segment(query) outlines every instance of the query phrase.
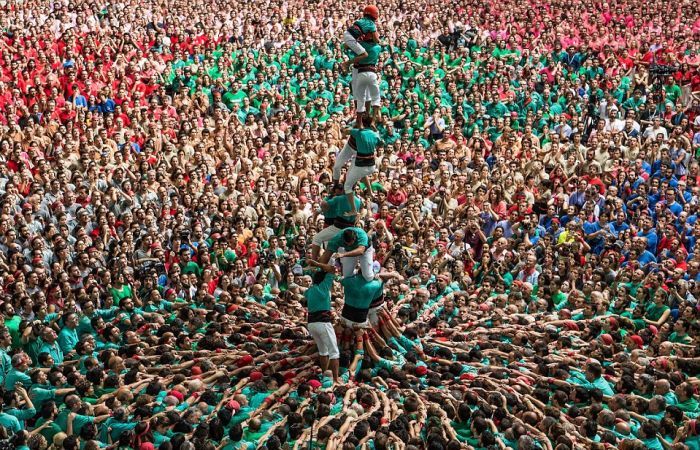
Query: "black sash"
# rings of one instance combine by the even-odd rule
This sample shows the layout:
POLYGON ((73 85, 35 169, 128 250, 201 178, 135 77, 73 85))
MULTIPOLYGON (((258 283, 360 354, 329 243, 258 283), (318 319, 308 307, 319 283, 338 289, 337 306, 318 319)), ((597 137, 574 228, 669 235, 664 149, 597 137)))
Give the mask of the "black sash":
POLYGON ((346 303, 343 308, 342 313, 341 312, 342 317, 353 322, 362 323, 366 322, 368 315, 368 309, 359 309, 349 305, 346 303))
POLYGON ((308 323, 322 322, 329 323, 331 322, 331 316, 330 311, 318 311, 314 312, 308 312, 308 323))

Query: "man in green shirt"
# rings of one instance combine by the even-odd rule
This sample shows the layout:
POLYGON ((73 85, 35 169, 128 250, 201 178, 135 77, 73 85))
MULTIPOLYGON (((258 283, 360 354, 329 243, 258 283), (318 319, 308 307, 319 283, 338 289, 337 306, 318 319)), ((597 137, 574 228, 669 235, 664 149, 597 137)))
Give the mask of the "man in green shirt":
POLYGON ((57 341, 58 337, 55 331, 50 327, 44 327, 41 336, 42 345, 40 346, 37 354, 48 353, 52 358, 55 365, 61 365, 64 360, 64 353, 57 341))
POLYGON ((350 277, 354 275, 356 266, 359 259, 362 275, 368 282, 374 278, 373 263, 374 250, 369 241, 368 235, 362 228, 354 227, 350 227, 340 232, 328 242, 326 250, 322 256, 320 262, 324 264, 328 263, 332 254, 336 253, 342 264, 344 277, 350 277))
MULTIPOLYGON (((370 186, 369 177, 376 171, 375 160, 375 155, 376 147, 382 143, 378 133, 368 128, 360 128, 354 128, 350 130, 350 135, 354 140, 357 146, 357 154, 346 176, 344 185, 344 189, 350 209, 343 214, 346 217, 352 217, 357 215, 357 211, 354 200, 354 190, 355 186, 360 180, 365 179, 370 186)), ((371 126, 373 122, 371 118, 366 118, 366 122, 371 126)))
MULTIPOLYGON (((321 204, 325 222, 327 226, 322 230, 315 234, 312 240, 312 259, 318 259, 320 248, 341 231, 346 228, 354 226, 356 220, 356 216, 346 216, 343 214, 352 209, 345 196, 342 192, 342 186, 335 185, 333 196, 326 198, 321 204)), ((362 205, 361 199, 353 194, 352 195, 355 209, 359 211, 362 205)))
POLYGON ((82 403, 80 397, 76 395, 70 395, 66 397, 65 402, 66 408, 60 411, 54 422, 62 429, 66 431, 69 415, 73 414, 73 430, 74 434, 79 435, 84 426, 89 423, 100 423, 110 417, 110 414, 106 414, 99 416, 90 416, 77 413, 80 408, 82 403))
POLYGON ((309 261, 310 265, 319 266, 322 270, 315 272, 312 276, 312 285, 304 293, 307 302, 308 314, 308 330, 317 346, 319 354, 320 366, 324 372, 330 368, 334 382, 338 382, 339 370, 339 359, 340 355, 334 328, 332 324, 331 309, 331 291, 333 283, 335 267, 325 264, 321 264, 314 261, 309 261))
POLYGON ((24 353, 18 353, 13 355, 11 360, 12 366, 5 379, 4 386, 6 390, 10 391, 15 389, 15 385, 19 383, 26 389, 30 388, 32 384, 31 378, 26 373, 32 360, 24 353))
MULTIPOLYGON (((379 14, 378 8, 373 5, 367 5, 363 11, 363 18, 355 22, 343 35, 343 40, 347 47, 351 49, 354 54, 353 58, 341 64, 341 68, 344 72, 348 67, 353 66, 351 85, 354 97, 357 101, 358 106, 356 112, 358 125, 362 124, 366 98, 366 83, 375 83, 371 86, 376 86, 377 102, 379 98, 379 84, 376 69, 380 48, 378 44, 379 39, 376 24, 379 14), (370 73, 374 74, 373 81, 371 76, 365 75, 370 73), (362 87, 357 86, 362 78, 362 87)), ((379 108, 374 108, 374 114, 379 114, 379 108)), ((373 106, 379 106, 379 103, 373 103, 373 106)))
POLYGON ((372 107, 372 113, 371 115, 375 122, 379 121, 380 107, 381 100, 379 83, 380 79, 378 72, 379 57, 382 49, 380 45, 374 42, 363 42, 362 45, 365 50, 364 56, 353 58, 354 69, 353 74, 353 96, 356 102, 356 109, 358 120, 358 124, 362 124, 364 114, 367 108, 367 104, 368 100, 372 107))
POLYGON ((344 278, 341 282, 344 288, 345 301, 341 315, 341 322, 346 326, 353 328, 365 328, 370 326, 368 320, 369 308, 373 300, 381 295, 383 284, 381 280, 368 280, 363 277, 358 275, 344 278))

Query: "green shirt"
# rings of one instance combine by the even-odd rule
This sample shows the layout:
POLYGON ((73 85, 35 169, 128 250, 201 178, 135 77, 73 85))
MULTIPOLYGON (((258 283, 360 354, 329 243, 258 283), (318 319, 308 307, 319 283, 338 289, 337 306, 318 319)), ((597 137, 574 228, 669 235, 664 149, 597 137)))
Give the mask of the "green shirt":
POLYGON ((77 329, 71 329, 64 327, 60 332, 58 336, 58 343, 60 347, 64 354, 69 353, 74 350, 79 340, 78 336, 77 329))
POLYGON ((360 43, 367 53, 367 56, 358 62, 359 65, 377 65, 379 62, 379 57, 381 53, 382 49, 380 45, 374 42, 367 41, 360 43))
MULTIPOLYGON (((51 424, 45 428, 40 431, 40 434, 49 442, 53 442, 53 437, 57 434, 64 431, 54 422, 51 422, 51 424)), ((41 417, 35 422, 35 428, 37 428, 44 424, 47 420, 41 417)))
POLYGON ((35 384, 31 386, 28 392, 29 396, 36 408, 40 409, 44 402, 54 399, 56 390, 47 384, 42 385, 40 384, 35 384))
POLYGON ((383 284, 380 280, 376 279, 368 281, 361 275, 355 275, 351 277, 344 278, 341 282, 344 288, 345 299, 345 303, 357 309, 368 309, 372 301, 380 296, 383 289, 383 284))
POLYGON ((331 296, 330 294, 334 277, 333 273, 327 273, 322 283, 311 286, 304 294, 304 296, 307 300, 308 312, 311 313, 322 311, 330 311, 331 307, 331 296))
MULTIPOLYGON (((76 414, 73 423, 73 431, 74 435, 79 435, 81 430, 86 424, 90 423, 94 423, 96 417, 76 414)), ((68 409, 63 409, 57 416, 54 422, 63 430, 67 430, 67 419, 70 412, 68 409)))
MULTIPOLYGON (((354 222, 356 216, 344 216, 344 213, 351 211, 350 205, 345 195, 340 195, 335 197, 331 198, 326 201, 329 207, 329 214, 324 216, 333 218, 338 217, 343 217, 344 220, 348 222, 354 222)), ((355 211, 359 211, 362 206, 362 202, 360 198, 354 195, 355 211)))
POLYGON ((55 365, 61 365, 64 360, 64 354, 60 347, 58 342, 54 342, 53 344, 49 344, 48 342, 44 342, 42 346, 39 349, 37 356, 42 353, 48 353, 53 359, 55 365))
POLYGON ((17 409, 19 408, 6 408, 3 412, 16 417, 19 422, 21 429, 25 429, 25 421, 35 416, 36 414, 36 408, 17 409))
POLYGON ((131 287, 127 285, 122 285, 120 289, 110 288, 109 290, 111 294, 116 305, 119 305, 121 300, 125 298, 129 298, 133 297, 133 293, 131 287))
POLYGON ((12 338, 12 348, 20 348, 21 344, 21 338, 19 328, 22 318, 18 315, 16 315, 5 319, 5 325, 9 332, 12 338))
POLYGON ((121 434, 127 431, 133 430, 137 424, 136 422, 123 421, 119 421, 110 416, 105 422, 102 426, 102 431, 101 440, 108 443, 111 437, 111 442, 116 442, 121 434))
POLYGON ((25 389, 29 389, 32 384, 31 378, 27 374, 16 369, 12 368, 5 379, 4 385, 6 390, 13 391, 17 382, 21 383, 25 389))
POLYGON ((18 419, 14 416, 4 412, 0 412, 0 425, 6 429, 14 434, 22 430, 23 428, 18 419))
POLYGON ((337 252, 339 248, 344 247, 346 251, 351 251, 356 249, 360 246, 369 247, 369 239, 367 233, 361 228, 355 227, 351 227, 343 230, 337 234, 327 243, 327 249, 333 252, 337 252), (355 241, 352 245, 348 245, 343 242, 343 234, 349 230, 353 231, 356 237, 355 241))
POLYGON ((363 34, 372 33, 377 31, 376 24, 371 18, 366 17, 362 17, 362 18, 354 22, 353 26, 348 31, 357 39, 362 35, 356 35, 357 33, 356 28, 358 28, 363 34))
POLYGON ((375 154, 375 150, 377 146, 381 141, 379 135, 374 131, 370 129, 359 129, 353 128, 350 132, 351 136, 355 139, 357 146, 357 151, 358 155, 367 156, 371 156, 375 154))

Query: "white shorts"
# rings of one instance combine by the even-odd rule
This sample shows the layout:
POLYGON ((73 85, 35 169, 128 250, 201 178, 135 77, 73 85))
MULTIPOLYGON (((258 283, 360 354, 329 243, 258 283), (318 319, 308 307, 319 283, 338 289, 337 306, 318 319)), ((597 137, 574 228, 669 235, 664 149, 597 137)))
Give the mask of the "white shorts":
POLYGON ((314 235, 312 239, 312 244, 321 247, 340 232, 341 230, 334 225, 326 227, 314 235))
POLYGON ((365 102, 369 99, 372 106, 380 106, 381 102, 379 80, 377 73, 368 71, 359 73, 355 76, 353 76, 353 97, 356 103, 357 112, 365 112, 365 102))
POLYGON ((332 324, 328 322, 312 322, 308 324, 308 330, 317 346, 318 350, 320 356, 327 356, 330 360, 339 359, 339 351, 335 331, 332 324))
POLYGON ((347 328, 358 329, 366 329, 371 328, 371 323, 370 325, 369 320, 365 320, 367 321, 361 323, 352 321, 341 316, 340 319, 340 324, 347 328))
POLYGON ((384 304, 382 304, 378 306, 373 308, 370 308, 368 314, 368 320, 371 325, 376 328, 378 325, 379 319, 378 315, 384 308, 384 304))

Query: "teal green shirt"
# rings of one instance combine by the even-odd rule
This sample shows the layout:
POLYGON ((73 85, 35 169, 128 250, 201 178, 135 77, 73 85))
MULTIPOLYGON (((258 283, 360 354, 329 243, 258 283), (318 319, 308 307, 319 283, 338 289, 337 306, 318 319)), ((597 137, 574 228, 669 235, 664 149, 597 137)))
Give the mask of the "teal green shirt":
MULTIPOLYGON (((73 421, 73 431, 74 435, 79 435, 83 427, 84 426, 89 423, 94 423, 96 417, 77 414, 76 415, 73 421)), ((62 409, 57 416, 54 422, 63 430, 67 430, 67 419, 70 412, 68 409, 62 409)))
POLYGON ((77 329, 71 329, 64 327, 60 332, 58 336, 58 343, 60 347, 64 354, 71 353, 69 352, 73 351, 79 341, 77 329))
POLYGON ((0 412, 0 425, 10 431, 14 434, 22 430, 23 428, 18 419, 14 416, 10 414, 4 412, 0 412))
POLYGON ((6 390, 13 391, 16 383, 21 383, 25 389, 29 389, 32 384, 31 378, 25 373, 21 372, 14 368, 12 368, 5 379, 4 385, 6 390))
POLYGON ((339 248, 344 247, 346 251, 350 251, 354 250, 360 246, 369 247, 369 241, 367 233, 361 228, 355 227, 351 227, 345 229, 340 232, 329 241, 327 245, 328 250, 333 252, 337 252, 339 248), (343 241, 343 235, 347 230, 351 230, 355 233, 356 237, 354 244, 350 245, 346 245, 343 241))
POLYGON ((367 309, 374 299, 378 298, 383 289, 383 284, 380 280, 376 279, 368 281, 361 275, 355 275, 355 276, 344 278, 341 282, 344 288, 345 299, 345 303, 357 309, 367 309))
POLYGON ((364 17, 354 22, 353 27, 351 27, 349 31, 356 39, 361 36, 355 36, 356 33, 352 31, 354 27, 358 27, 363 34, 372 33, 377 31, 376 24, 373 20, 367 17, 364 17))
POLYGON ((331 296, 330 294, 334 277, 333 273, 327 273, 322 283, 310 287, 304 294, 307 301, 308 312, 311 313, 323 311, 330 311, 331 307, 331 296))
POLYGON ((350 130, 350 135, 354 138, 357 146, 357 151, 358 155, 367 156, 371 156, 375 154, 375 150, 377 146, 381 141, 379 135, 374 131, 370 129, 360 129, 354 128, 350 130))
POLYGON ((21 429, 25 429, 25 421, 35 416, 36 414, 36 408, 17 409, 19 408, 6 408, 3 412, 16 417, 20 425, 21 429))
MULTIPOLYGON (((356 216, 344 216, 344 213, 351 211, 350 205, 345 195, 340 195, 334 197, 327 200, 326 201, 329 207, 329 211, 332 211, 332 215, 329 217, 342 217, 345 221, 350 222, 354 222, 356 216)), ((360 198, 354 195, 355 211, 360 211, 362 206, 362 202, 360 198)), ((324 214, 324 218, 329 216, 324 214)))
POLYGON ((358 62, 359 65, 377 65, 379 62, 379 57, 382 50, 381 46, 375 42, 368 41, 364 42, 361 42, 362 47, 364 48, 368 55, 358 62))
POLYGON ((56 389, 47 384, 43 385, 39 384, 35 384, 31 386, 28 392, 29 396, 36 408, 40 409, 44 402, 51 400, 55 398, 56 389))
POLYGON ((137 423, 133 422, 125 421, 127 422, 119 421, 111 417, 109 417, 102 426, 101 440, 105 442, 110 442, 109 440, 111 437, 111 442, 116 442, 121 434, 127 431, 133 430, 136 427, 137 423))
POLYGON ((48 353, 53 359, 55 365, 61 365, 64 360, 64 353, 61 348, 58 342, 51 344, 44 342, 42 346, 38 350, 37 356, 42 353, 48 353))
POLYGON ((7 352, 3 349, 0 349, 0 383, 4 383, 4 380, 10 370, 12 366, 11 363, 11 359, 7 352))

